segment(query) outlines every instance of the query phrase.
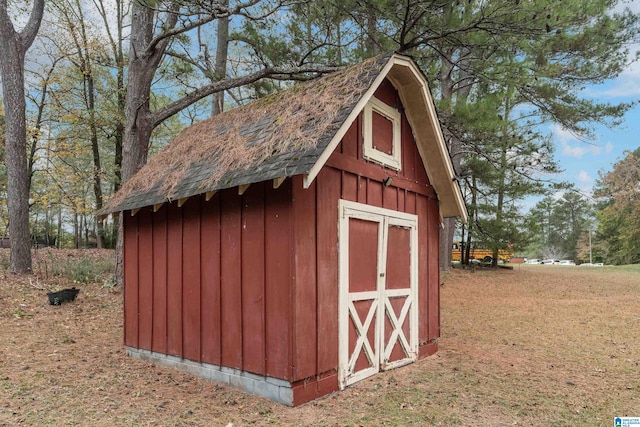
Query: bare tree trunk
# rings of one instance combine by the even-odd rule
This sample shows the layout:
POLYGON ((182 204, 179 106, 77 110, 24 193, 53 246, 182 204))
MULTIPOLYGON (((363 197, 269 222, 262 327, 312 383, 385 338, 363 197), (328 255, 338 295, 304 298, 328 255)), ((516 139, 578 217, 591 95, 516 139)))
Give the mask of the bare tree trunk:
MULTIPOLYGON (((114 160, 113 193, 117 192, 120 187, 122 180, 121 169, 122 171, 122 160, 123 142, 125 130, 124 120, 125 110, 125 96, 124 73, 125 62, 123 48, 124 37, 123 33, 124 23, 124 18, 127 14, 126 9, 130 3, 125 0, 114 0, 115 12, 116 12, 115 31, 111 26, 113 14, 113 8, 107 6, 103 0, 94 0, 94 3, 102 19, 113 57, 111 58, 113 66, 116 70, 117 110, 117 114, 118 118, 115 123, 113 137, 115 142, 114 151, 115 151, 114 160)), ((113 242, 117 240, 118 228, 113 226, 111 240, 113 242)), ((113 218, 115 224, 116 218, 113 218)))
MULTIPOLYGON (((155 125, 151 119, 150 102, 151 85, 157 68, 164 54, 169 39, 159 42, 152 47, 154 24, 154 10, 140 2, 133 2, 132 7, 132 16, 130 42, 130 56, 126 97, 125 102, 125 122, 122 157, 121 179, 124 183, 139 170, 146 163, 150 138, 155 125)), ((116 276, 118 283, 122 284, 123 278, 122 261, 123 251, 122 221, 120 218, 118 236, 116 248, 116 276)), ((177 14, 170 14, 164 28, 173 28, 177 21, 177 14)))
MULTIPOLYGON (((87 69, 85 73, 87 97, 87 101, 90 119, 90 135, 93 158, 94 162, 93 179, 93 186, 96 210, 102 209, 103 205, 102 181, 101 177, 102 171, 99 148, 97 129, 95 113, 95 89, 93 71, 90 60, 88 57, 88 51, 86 51, 87 57, 87 69)), ((97 234, 96 232, 97 243, 97 247, 101 249, 104 245, 104 222, 100 217, 96 216, 97 234)), ((83 24, 83 32, 85 31, 83 24)), ((87 42, 85 37, 85 43, 87 42)))
POLYGON ((60 249, 62 244, 62 207, 61 203, 58 207, 58 211, 57 220, 58 220, 57 225, 57 248, 60 249))
MULTIPOLYGON (((450 48, 448 49, 443 49, 441 58, 442 64, 439 77, 441 93, 443 99, 452 101, 455 95, 455 103, 459 105, 466 103, 472 87, 469 80, 473 78, 468 69, 468 58, 469 52, 465 49, 450 48), (454 65, 453 58, 459 56, 457 63, 458 64, 457 81, 454 77, 454 65)), ((452 244, 455 231, 455 218, 444 218, 444 228, 440 236, 439 248, 440 252, 440 267, 441 271, 447 271, 450 269, 452 256, 452 244)), ((443 130, 456 177, 460 174, 463 151, 462 150, 462 142, 459 136, 450 132, 446 129, 443 130)), ((446 113, 452 115, 452 111, 446 113)))
POLYGON ((454 235, 455 227, 455 218, 445 218, 443 224, 443 229, 441 230, 439 244, 440 268, 441 271, 449 271, 451 266, 452 258, 452 244, 454 235))
POLYGON ((476 181, 476 177, 475 174, 472 178, 471 190, 472 198, 470 208, 468 223, 468 229, 467 240, 465 250, 465 258, 464 262, 467 266, 470 261, 470 256, 472 241, 474 230, 474 226, 476 218, 477 191, 476 188, 477 183, 476 181))
MULTIPOLYGON (((443 221, 443 228, 441 229, 439 243, 439 259, 441 271, 449 271, 451 265, 453 236, 455 228, 455 220, 451 218, 445 218, 443 221)), ((439 79, 441 94, 442 98, 450 100, 453 96, 454 89, 453 70, 453 63, 450 59, 454 53, 454 49, 442 50, 442 64, 440 68, 439 79)), ((443 129, 450 156, 457 147, 455 136, 445 129, 443 129)))
POLYGON ((366 23, 367 35, 365 42, 365 46, 368 58, 379 54, 379 48, 377 40, 377 27, 378 17, 373 15, 372 11, 368 11, 366 19, 366 23))
POLYGON ((31 271, 31 263, 29 225, 29 206, 28 202, 29 192, 28 170, 26 150, 26 105, 24 91, 24 53, 17 50, 16 44, 0 43, 0 62, 2 66, 3 99, 6 121, 5 137, 6 143, 6 161, 8 185, 9 232, 11 249, 10 256, 10 269, 16 273, 27 273, 31 271))
POLYGON ((83 247, 85 248, 89 248, 90 243, 89 242, 89 227, 86 214, 82 214, 82 220, 84 232, 84 243, 83 247))
POLYGON ((77 212, 74 212, 73 217, 74 239, 74 248, 79 250, 80 246, 80 227, 79 220, 78 216, 79 216, 77 212))
POLYGON ((30 248, 31 244, 29 232, 29 177, 27 157, 26 120, 26 107, 24 83, 24 55, 33 42, 38 31, 44 10, 44 0, 34 0, 30 18, 23 30, 19 33, 15 31, 7 10, 7 0, 0 0, 0 64, 6 125, 5 130, 6 152, 6 161, 8 180, 8 198, 10 245, 10 270, 16 273, 31 273, 32 265, 30 248))
MULTIPOLYGON (((218 18, 217 23, 217 39, 215 60, 214 69, 214 76, 217 81, 223 80, 226 76, 229 38, 229 16, 218 18)), ((224 108, 224 91, 214 93, 212 103, 212 110, 211 115, 214 116, 223 112, 224 108)), ((229 8, 229 0, 224 0, 220 2, 224 8, 229 8)))

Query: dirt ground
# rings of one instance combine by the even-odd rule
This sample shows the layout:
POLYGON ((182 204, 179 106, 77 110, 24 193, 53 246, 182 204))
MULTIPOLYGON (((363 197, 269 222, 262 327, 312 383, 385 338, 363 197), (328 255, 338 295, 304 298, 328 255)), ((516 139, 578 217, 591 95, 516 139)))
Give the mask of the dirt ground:
MULTIPOLYGON (((640 268, 547 266, 517 266, 511 271, 454 271, 442 277, 442 335, 438 354, 408 366, 380 374, 330 396, 293 409, 191 376, 125 356, 122 340, 122 289, 101 284, 74 284, 82 290, 74 303, 50 307, 46 295, 48 289, 75 286, 71 281, 52 277, 17 277, 0 271, 0 425, 61 425, 122 426, 145 425, 180 426, 306 425, 351 426, 387 425, 484 426, 583 426, 612 425, 614 416, 640 416, 640 268)), ((93 257, 112 256, 107 252, 91 252, 93 257)), ((73 252, 59 254, 66 257, 83 256, 73 252)))

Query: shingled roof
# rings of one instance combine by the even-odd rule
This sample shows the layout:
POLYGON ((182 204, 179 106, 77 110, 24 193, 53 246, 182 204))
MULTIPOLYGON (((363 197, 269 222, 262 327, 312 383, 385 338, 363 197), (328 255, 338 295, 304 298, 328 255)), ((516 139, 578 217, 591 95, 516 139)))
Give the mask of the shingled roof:
POLYGON ((425 163, 428 175, 441 200, 441 213, 442 217, 459 216, 466 220, 466 211, 457 183, 453 181, 453 170, 442 136, 424 78, 411 59, 400 55, 392 54, 373 58, 323 77, 296 85, 291 89, 271 95, 190 126, 182 132, 166 147, 157 154, 108 201, 99 214, 135 209, 193 196, 216 190, 302 174, 305 175, 305 187, 311 183, 354 120, 385 77, 390 79, 399 92, 417 140, 422 132, 426 138, 439 139, 433 148, 428 143, 418 147, 424 162, 426 152, 436 148, 437 153, 430 153, 428 157, 438 160, 425 163), (422 91, 420 104, 423 116, 413 118, 409 108, 412 101, 406 96, 416 97, 415 90, 422 91), (424 113, 430 113, 432 123, 424 123, 424 113), (416 125, 426 128, 421 132, 414 129, 416 125))

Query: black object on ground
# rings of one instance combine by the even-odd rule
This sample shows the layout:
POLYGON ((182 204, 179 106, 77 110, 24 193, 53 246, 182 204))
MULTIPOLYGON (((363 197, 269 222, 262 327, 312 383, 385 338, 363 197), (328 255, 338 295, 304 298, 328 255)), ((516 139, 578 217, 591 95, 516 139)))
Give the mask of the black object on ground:
POLYGON ((49 301, 50 305, 58 305, 75 300, 80 290, 74 287, 72 288, 64 289, 60 291, 56 292, 51 292, 47 294, 49 301))

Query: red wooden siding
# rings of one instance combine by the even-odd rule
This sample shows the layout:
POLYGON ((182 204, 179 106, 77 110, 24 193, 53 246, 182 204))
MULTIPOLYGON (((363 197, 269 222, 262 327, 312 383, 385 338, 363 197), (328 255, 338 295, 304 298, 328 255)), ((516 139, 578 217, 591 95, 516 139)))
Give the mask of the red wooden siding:
POLYGON ((183 357, 200 362, 201 356, 200 348, 201 344, 201 306, 200 302, 201 288, 201 271, 200 258, 201 254, 200 241, 200 197, 187 200, 188 208, 182 208, 183 216, 183 266, 182 271, 183 295, 182 300, 183 320, 183 357))
POLYGON ((201 292, 202 322, 201 329, 202 339, 201 358, 203 362, 217 365, 221 363, 221 325, 220 260, 220 194, 216 193, 210 201, 201 203, 201 251, 202 273, 201 281, 202 287, 201 292))
MULTIPOLYGON (((182 298, 183 300, 182 287, 183 253, 182 234, 182 208, 178 208, 176 204, 169 204, 167 224, 168 231, 167 252, 167 328, 168 354, 179 356, 183 356, 182 337, 182 298)), ((140 251, 149 250, 149 248, 140 248, 140 251)))
MULTIPOLYGON (((316 208, 315 203, 316 183, 314 182, 307 191, 294 191, 292 208, 294 231, 294 245, 295 249, 294 268, 294 312, 295 320, 292 325, 293 333, 294 369, 294 378, 299 379, 316 375, 316 360, 317 356, 316 313, 317 308, 316 297, 317 281, 316 260, 316 208)), ((293 188, 301 188, 303 184, 302 176, 292 177, 293 188)))
MULTIPOLYGON (((139 265, 138 276, 139 290, 138 295, 140 303, 138 313, 138 346, 151 349, 152 339, 153 305, 153 251, 140 251, 138 261, 139 265)), ((140 248, 147 248, 152 246, 153 242, 151 213, 151 209, 144 209, 139 212, 138 220, 139 234, 138 239, 140 248)))
POLYGON ((439 292, 440 288, 439 261, 439 215, 438 206, 435 201, 430 200, 428 203, 428 245, 429 249, 427 257, 428 262, 429 304, 429 333, 428 338, 430 342, 440 337, 440 296, 439 292))
POLYGON ((418 324, 419 343, 425 343, 429 341, 429 298, 431 294, 429 288, 434 285, 430 283, 429 271, 430 267, 428 237, 429 239, 428 212, 427 198, 418 195, 416 198, 416 210, 419 216, 418 227, 418 247, 419 245, 418 260, 419 265, 418 272, 419 279, 418 300, 418 307, 419 311, 418 324))
MULTIPOLYGON (((233 189, 222 191, 208 201, 201 197, 192 197, 180 208, 174 203, 164 205, 154 214, 150 208, 141 209, 134 217, 125 212, 125 345, 290 380, 293 371, 291 322, 292 312, 292 254, 293 224, 291 220, 291 180, 286 180, 279 189, 272 189, 271 183, 252 185, 242 197, 233 189)), ((310 281, 311 292, 315 294, 315 275, 310 281)), ((306 370, 316 372, 314 359, 306 370)))
POLYGON ((265 351, 267 355, 266 364, 266 374, 273 377, 288 379, 292 377, 291 354, 291 297, 292 273, 291 256, 292 252, 290 207, 292 186, 291 180, 287 178, 278 189, 273 189, 269 182, 265 186, 265 200, 269 202, 265 206, 265 334, 266 346, 265 351))
POLYGON ((264 183, 258 183, 249 187, 245 193, 242 201, 243 205, 241 247, 242 252, 241 256, 242 264, 241 268, 242 284, 242 353, 244 357, 244 369, 255 373, 265 373, 265 310, 264 306, 265 296, 265 268, 264 261, 265 257, 264 226, 264 183))
POLYGON ((167 227, 167 210, 166 206, 162 206, 153 216, 153 246, 152 250, 153 258, 153 298, 152 351, 160 353, 167 353, 167 227))
MULTIPOLYGON (((317 220, 316 227, 315 251, 317 255, 317 263, 310 262, 317 270, 316 306, 304 303, 307 308, 315 310, 317 328, 316 341, 304 345, 312 345, 317 356, 317 376, 337 369, 338 357, 338 334, 337 313, 338 301, 337 280, 338 276, 337 265, 337 241, 338 198, 352 200, 418 215, 419 251, 419 278, 419 341, 421 345, 431 342, 439 336, 439 321, 438 306, 439 302, 438 241, 439 225, 438 204, 434 198, 391 186, 387 188, 378 181, 362 177, 330 167, 325 167, 316 179, 317 186, 305 190, 300 186, 294 184, 294 195, 305 192, 314 193, 315 199, 308 198, 308 203, 315 203, 317 220), (365 190, 359 192, 357 182, 359 181, 365 190), (364 200, 359 199, 358 194, 364 194, 364 200)), ((305 317, 296 317, 294 325, 309 325, 310 312, 305 310, 305 317)), ((313 240, 297 240, 296 252, 303 246, 307 251, 313 240)), ((295 348, 298 353, 310 350, 295 348)), ((297 375, 293 379, 299 380, 304 378, 297 375)), ((303 311, 295 310, 299 314, 303 311)))
POLYGON ((221 365, 239 369, 242 368, 242 300, 241 253, 241 198, 231 190, 222 191, 221 200, 223 211, 221 222, 221 279, 221 320, 222 330, 221 349, 222 353, 221 360, 221 365))
POLYGON ((332 168, 323 168, 317 179, 317 230, 321 231, 317 235, 317 338, 317 372, 322 373, 337 369, 338 321, 338 267, 338 226, 337 215, 339 198, 335 195, 340 194, 342 172, 332 168))
POLYGON ((139 303, 138 294, 139 287, 138 282, 138 261, 137 257, 139 252, 138 239, 137 217, 131 217, 126 214, 123 218, 124 226, 124 246, 123 250, 124 266, 124 317, 125 321, 124 340, 126 346, 138 347, 138 307, 139 303))

